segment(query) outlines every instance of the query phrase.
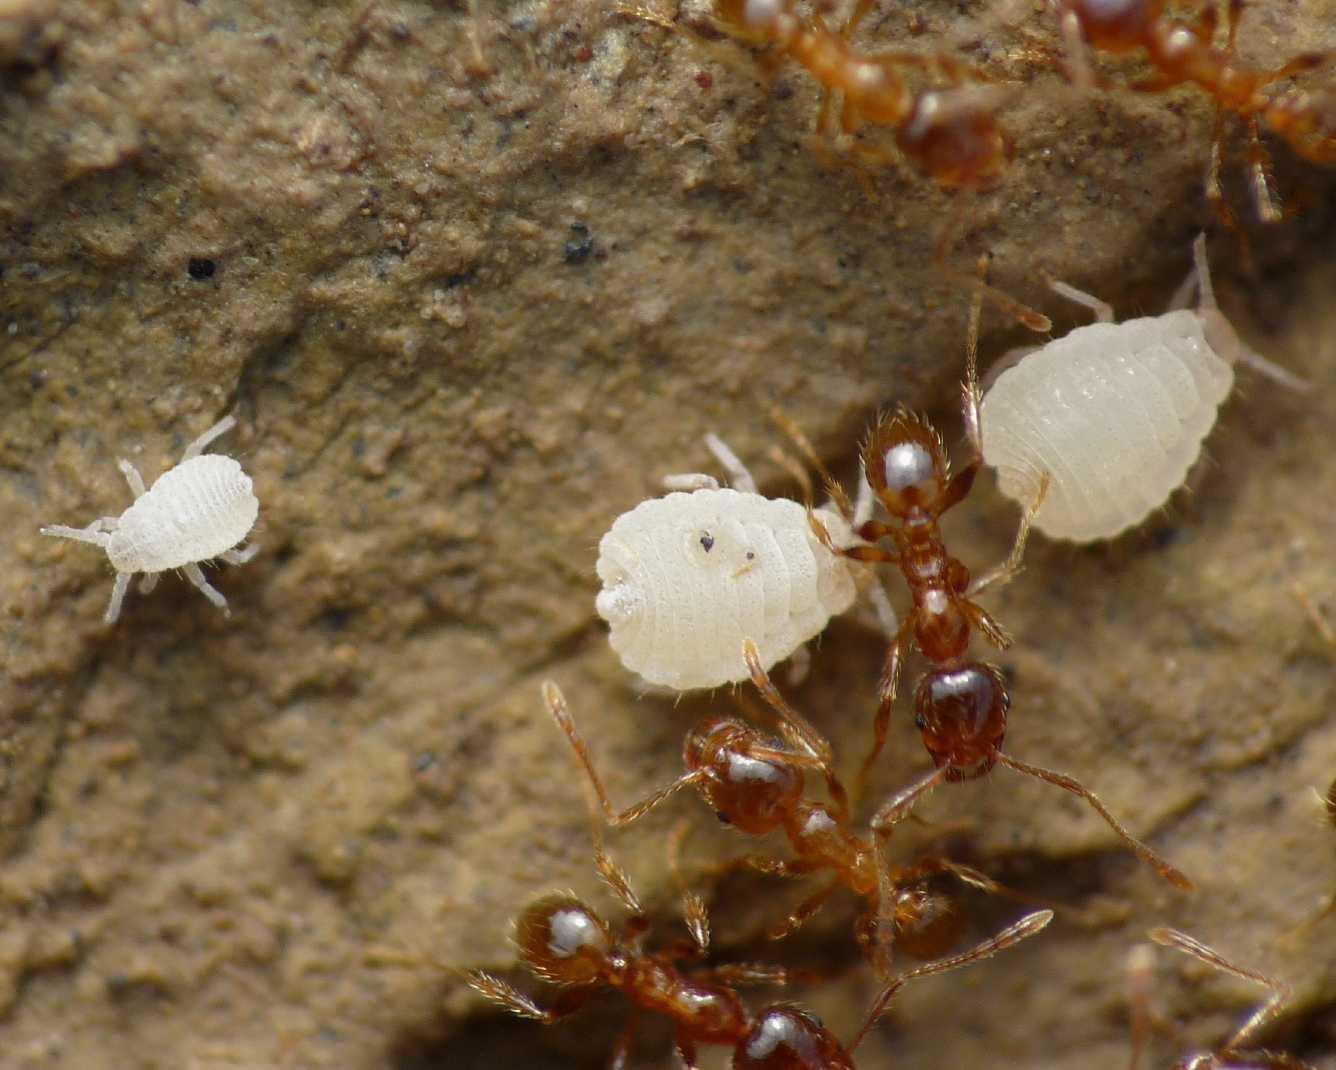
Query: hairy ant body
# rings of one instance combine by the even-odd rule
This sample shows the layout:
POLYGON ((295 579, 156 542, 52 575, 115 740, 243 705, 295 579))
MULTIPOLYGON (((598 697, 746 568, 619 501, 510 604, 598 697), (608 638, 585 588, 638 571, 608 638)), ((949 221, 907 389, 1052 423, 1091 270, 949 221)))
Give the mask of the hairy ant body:
POLYGON ((749 854, 743 861, 755 869, 781 877, 833 872, 833 878, 800 904, 770 937, 777 940, 796 930, 842 886, 868 902, 856 925, 856 938, 880 978, 888 978, 893 947, 921 961, 940 956, 959 940, 966 918, 956 900, 927 886, 931 878, 947 874, 984 891, 1015 895, 975 869, 934 856, 905 867, 889 867, 873 841, 851 830, 846 792, 832 770, 830 745, 801 715, 781 698, 766 674, 754 643, 744 642, 744 655, 755 683, 776 713, 784 744, 735 717, 708 716, 688 731, 683 748, 685 773, 664 788, 622 811, 613 806, 560 690, 551 680, 543 684, 544 703, 572 746, 608 824, 617 827, 634 822, 680 789, 693 786, 723 823, 750 837, 783 831, 796 857, 786 862, 749 854), (824 773, 831 801, 828 805, 806 796, 804 774, 807 769, 824 773))
MULTIPOLYGON (((598 990, 611 987, 622 991, 635 1007, 666 1015, 676 1023, 676 1047, 686 1070, 696 1070, 700 1046, 717 1045, 732 1047, 732 1070, 854 1070, 852 1053, 904 983, 918 977, 944 972, 989 956, 1041 930, 1051 920, 1052 912, 1033 913, 1003 932, 963 954, 913 969, 890 982, 878 997, 857 1037, 847 1048, 813 1016, 789 1004, 772 1004, 753 1014, 745 1005, 732 985, 743 982, 785 982, 785 970, 745 965, 716 967, 688 975, 676 963, 687 954, 703 954, 708 944, 708 929, 698 900, 687 897, 692 946, 665 952, 646 952, 641 945, 650 925, 626 877, 600 848, 595 855, 600 873, 632 915, 621 937, 616 939, 606 921, 571 894, 549 894, 528 907, 516 920, 516 941, 521 957, 532 972, 562 988, 554 1007, 546 1010, 503 980, 484 971, 471 971, 465 978, 473 989, 517 1015, 550 1024, 579 1009, 598 990)), ((629 1029, 621 1036, 612 1065, 624 1067, 634 1033, 629 1029)))
MULTIPOLYGON (((940 516, 966 499, 983 460, 976 359, 980 305, 977 296, 971 308, 967 338, 966 379, 962 387, 963 418, 971 455, 965 467, 952 476, 943 440, 928 421, 902 409, 880 418, 860 450, 864 471, 877 497, 896 523, 867 522, 855 532, 867 544, 836 549, 815 514, 808 515, 818 536, 831 551, 865 562, 887 562, 898 566, 912 596, 912 608, 889 646, 881 676, 873 745, 857 780, 859 792, 885 741, 905 654, 910 641, 933 666, 919 680, 914 696, 915 724, 937 769, 889 799, 873 819, 873 829, 882 835, 903 818, 921 797, 941 782, 981 778, 999 764, 1059 787, 1086 800, 1135 853, 1181 890, 1192 887, 1185 875, 1131 835, 1091 791, 1067 775, 1019 761, 1001 751, 1011 701, 1005 677, 997 666, 968 658, 969 638, 976 627, 997 647, 1005 650, 1013 640, 973 598, 987 587, 1008 580, 1019 568, 1030 526, 1047 490, 1046 477, 1024 514, 1007 561, 975 580, 966 566, 947 551, 939 526, 940 516)), ((798 440, 837 501, 848 499, 818 457, 798 440)))
MULTIPOLYGON (((716 0, 716 17, 727 32, 743 41, 770 47, 804 67, 824 88, 817 126, 820 136, 854 138, 865 125, 893 128, 897 149, 915 168, 947 190, 977 193, 997 186, 1004 167, 1014 156, 1014 144, 997 123, 996 111, 1013 93, 971 66, 946 55, 888 51, 865 54, 854 49, 849 38, 874 5, 874 0, 859 0, 843 28, 833 32, 817 17, 804 17, 797 11, 796 0, 716 0), (914 92, 899 72, 909 66, 942 74, 947 86, 914 92), (833 104, 836 91, 843 96, 836 119, 833 104)), ((1048 318, 945 262, 963 215, 961 206, 939 233, 934 257, 940 270, 954 281, 976 289, 1032 330, 1044 332, 1052 328, 1048 318)), ((859 145, 857 156, 878 167, 894 159, 878 147, 859 145)))
MULTIPOLYGON (((1094 84, 1085 53, 1088 47, 1119 55, 1142 50, 1157 73, 1130 86, 1136 91, 1155 92, 1190 83, 1204 90, 1215 102, 1218 110, 1236 113, 1249 124, 1249 162, 1253 188, 1263 221, 1272 222, 1282 217, 1270 194, 1268 161, 1259 141, 1259 122, 1285 140, 1298 155, 1316 164, 1336 164, 1336 97, 1328 90, 1317 92, 1297 90, 1275 96, 1261 92, 1266 86, 1289 76, 1331 62, 1332 54, 1306 53, 1270 70, 1254 70, 1240 64, 1234 56, 1238 24, 1245 0, 1229 0, 1228 42, 1223 50, 1212 45, 1218 15, 1214 3, 1207 3, 1194 21, 1186 22, 1164 15, 1165 0, 1049 0, 1058 18, 1066 47, 1074 62, 1073 79, 1082 86, 1094 84)), ((1219 185, 1221 128, 1217 121, 1206 193, 1224 219, 1231 221, 1219 185)))

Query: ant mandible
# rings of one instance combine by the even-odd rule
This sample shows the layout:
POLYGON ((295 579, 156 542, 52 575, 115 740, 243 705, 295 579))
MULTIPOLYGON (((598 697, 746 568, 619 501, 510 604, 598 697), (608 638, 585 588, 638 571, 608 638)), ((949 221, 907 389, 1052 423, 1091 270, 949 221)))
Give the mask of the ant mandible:
MULTIPOLYGON (((730 1046, 732 1070, 854 1070, 852 1053, 897 992, 909 980, 950 970, 989 956, 1040 931, 1052 919, 1051 911, 1032 914, 966 953, 910 970, 887 985, 874 1003, 860 1032, 847 1048, 811 1015, 789 1004, 774 1004, 750 1013, 732 985, 744 982, 785 983, 788 973, 781 968, 747 965, 717 967, 688 975, 677 966, 677 959, 706 952, 709 930, 698 900, 687 897, 692 946, 661 952, 646 952, 641 945, 650 924, 623 871, 599 848, 595 851, 598 871, 631 914, 623 934, 616 939, 607 923, 581 900, 570 894, 551 894, 536 901, 517 918, 515 939, 522 959, 534 974, 561 987, 553 1007, 546 1010, 503 980, 485 971, 470 971, 465 979, 473 989, 517 1015, 550 1024, 580 1009, 594 993, 604 988, 620 989, 636 1007, 665 1014, 676 1023, 676 1048, 687 1070, 698 1068, 698 1048, 707 1045, 730 1046)), ((635 1032, 631 1027, 621 1036, 611 1064, 624 1067, 635 1032)))
POLYGON ((1247 121, 1249 140, 1249 166, 1260 215, 1265 223, 1282 218, 1270 191, 1269 165, 1258 132, 1259 121, 1285 140, 1299 156, 1319 164, 1336 163, 1336 96, 1298 90, 1272 97, 1260 91, 1265 87, 1291 75, 1322 66, 1333 59, 1332 53, 1305 53, 1271 70, 1254 70, 1237 63, 1234 54, 1239 20, 1245 0, 1230 0, 1227 44, 1223 50, 1212 45, 1218 15, 1214 3, 1207 3, 1194 21, 1186 22, 1164 16, 1165 0, 1050 0, 1073 65, 1072 79, 1082 87, 1095 84, 1086 55, 1087 46, 1120 55, 1143 49, 1156 75, 1131 84, 1134 91, 1156 92, 1189 82, 1203 89, 1217 104, 1217 119, 1206 193, 1223 219, 1230 220, 1219 185, 1222 131, 1219 116, 1222 111, 1233 112, 1247 121))
MULTIPOLYGON (((842 29, 833 32, 818 18, 799 15, 795 0, 716 0, 716 16, 726 32, 746 42, 769 46, 803 66, 824 88, 817 129, 820 136, 854 138, 865 124, 892 128, 899 152, 921 172, 947 190, 978 193, 998 185, 1003 168, 1014 156, 1014 144, 997 123, 996 111, 1013 93, 980 71, 948 55, 890 51, 862 54, 849 45, 850 38, 876 0, 859 0, 842 29), (898 72, 908 66, 936 72, 948 79, 947 87, 914 92, 898 72), (834 93, 843 94, 838 119, 832 119, 834 93)), ((1052 328, 1049 318, 952 266, 945 260, 966 209, 962 201, 940 232, 934 249, 937 266, 947 277, 982 294, 1033 331, 1046 332, 1052 328)), ((894 161, 881 149, 862 145, 857 155, 878 167, 894 161)))
POLYGON ((616 828, 634 822, 684 787, 694 787, 721 822, 749 836, 762 836, 778 830, 786 835, 795 857, 787 862, 750 854, 739 861, 765 873, 787 877, 834 871, 832 879, 798 905, 770 937, 778 940, 799 928, 842 886, 867 901, 868 907, 856 923, 856 938, 880 979, 888 980, 893 947, 921 961, 940 956, 958 941, 966 919, 956 900, 926 886, 928 879, 947 874, 981 890, 1035 902, 1003 887, 973 868, 938 857, 925 857, 908 866, 890 868, 871 839, 858 836, 850 829, 847 793, 832 770, 829 744, 800 713, 782 699, 767 676, 754 643, 747 640, 743 652, 754 681, 776 714, 783 745, 736 717, 705 717, 687 733, 683 749, 685 772, 667 786, 620 812, 612 803, 560 689, 549 680, 541 688, 549 712, 570 743, 607 824, 616 828), (831 801, 829 805, 806 797, 804 772, 809 770, 823 773, 831 801))
MULTIPOLYGON (((878 499, 897 524, 869 521, 855 532, 867 544, 836 549, 820 521, 808 510, 815 534, 833 552, 867 562, 886 562, 898 565, 913 598, 912 608, 889 646, 881 675, 873 745, 855 784, 859 793, 885 742, 906 648, 911 639, 932 666, 915 689, 915 724, 937 769, 888 800, 873 819, 873 830, 884 836, 930 790, 943 781, 956 782, 985 776, 998 764, 1055 785, 1086 800, 1135 853, 1180 890, 1193 887, 1187 877, 1127 831, 1093 792, 1068 775, 1019 761, 1001 751, 1011 701, 1005 678, 999 667, 967 658, 972 629, 977 628, 1000 650, 1012 644, 1005 630, 973 598, 981 591, 1014 575, 1019 569, 1030 525, 1047 489, 1047 476, 1021 520, 1011 553, 1003 564, 973 581, 968 567, 947 552, 939 524, 941 516, 966 498, 982 463, 977 355, 980 304, 977 294, 971 306, 966 349, 966 378, 962 388, 963 418, 971 458, 953 477, 942 438, 928 422, 902 408, 879 419, 860 451, 864 471, 878 499), (877 544, 889 539, 892 549, 877 544)), ((848 497, 801 435, 795 439, 824 478, 831 495, 843 503, 848 497)))

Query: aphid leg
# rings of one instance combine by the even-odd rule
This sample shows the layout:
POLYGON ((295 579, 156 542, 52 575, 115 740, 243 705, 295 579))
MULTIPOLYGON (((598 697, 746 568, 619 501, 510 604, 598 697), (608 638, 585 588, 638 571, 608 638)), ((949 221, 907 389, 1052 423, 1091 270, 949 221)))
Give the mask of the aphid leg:
MULTIPOLYGON (((1317 605, 1300 583, 1296 582, 1291 584, 1291 590, 1300 604, 1301 608, 1318 634, 1326 644, 1336 650, 1336 631, 1317 605)), ((1332 787, 1336 791, 1336 782, 1332 787)))
POLYGON ((913 617, 909 616, 894 632, 889 643, 878 685, 878 706, 874 719, 873 743, 860 768, 855 783, 853 799, 856 804, 863 798, 870 773, 882 750, 888 735, 891 712, 896 698, 903 661, 903 652, 913 626, 913 617))
POLYGON ((1112 323, 1114 319, 1114 310, 1110 304, 1086 292, 1054 278, 1048 278, 1049 286, 1055 293, 1092 311, 1098 323, 1112 323))
POLYGON ((542 694, 549 712, 570 743, 590 785, 594 792, 607 824, 616 827, 633 822, 682 788, 693 785, 705 777, 706 771, 702 769, 682 776, 664 788, 619 813, 611 803, 601 779, 594 766, 586 745, 575 726, 563 694, 553 681, 545 681, 542 686, 542 694))
POLYGON ((104 517, 91 522, 86 528, 75 528, 62 525, 43 526, 39 530, 40 534, 93 544, 105 549, 109 541, 109 533, 117 528, 118 517, 104 517))
POLYGON ((1198 314, 1202 321, 1205 337, 1222 359, 1229 363, 1242 363, 1270 379, 1298 392, 1305 392, 1311 389, 1313 383, 1288 371, 1252 350, 1239 337, 1216 303, 1207 256, 1205 234, 1201 233, 1193 242, 1193 253, 1199 293, 1198 314))
POLYGON ((872 518, 875 506, 875 496, 865 470, 860 459, 859 468, 859 480, 853 515, 850 519, 851 526, 855 529, 860 528, 872 518))
POLYGON ((811 665, 811 655, 808 645, 804 643, 795 648, 789 658, 789 669, 787 675, 788 684, 792 687, 800 686, 807 678, 810 673, 811 665))
POLYGON ((154 590, 161 575, 159 572, 144 573, 140 586, 140 592, 143 594, 149 594, 154 590))
POLYGON ((873 605, 879 627, 888 641, 893 641, 899 630, 900 624, 897 612, 891 602, 885 588, 878 578, 874 577, 869 587, 869 598, 873 605))
POLYGON ((136 499, 144 494, 146 490, 142 477, 135 466, 129 461, 125 459, 118 459, 118 467, 125 477, 133 495, 136 499))
POLYGON ((234 415, 228 415, 219 421, 187 446, 182 458, 183 461, 199 456, 210 443, 236 426, 237 421, 234 415))
POLYGON ((243 565, 260 553, 261 545, 257 543, 252 543, 248 546, 234 548, 219 555, 222 560, 233 565, 243 565))
POLYGON ((885 1012, 894 996, 903 985, 911 980, 952 970, 987 958, 1039 932, 1052 921, 1054 914, 1050 909, 1026 915, 1014 924, 965 952, 919 966, 903 974, 888 985, 874 1003, 861 1029, 847 1049, 852 1054, 870 1030, 885 1012))
POLYGON ((1051 482, 1049 473, 1045 472, 1034 500, 1024 511, 1009 555, 1003 563, 974 580, 965 592, 967 598, 971 598, 991 586, 1006 584, 1020 571, 1028 538, 1035 516, 1042 506, 1051 482))
POLYGON ((713 476, 703 473, 680 473, 667 475, 661 479, 661 484, 666 490, 690 492, 705 489, 714 490, 719 488, 718 480, 713 476))
POLYGON ((133 577, 133 573, 121 573, 117 572, 114 582, 111 597, 104 615, 103 622, 107 625, 114 624, 119 616, 125 594, 133 577))
POLYGON ((732 450, 714 432, 708 432, 705 436, 705 444, 727 474, 732 488, 747 493, 758 493, 757 484, 751 472, 732 450))
POLYGON ((1120 823, 1094 793, 1073 778, 1059 772, 1022 762, 1004 753, 996 752, 998 762, 1016 771, 1055 785, 1085 800, 1105 821, 1140 859, 1150 865, 1175 887, 1183 891, 1190 891, 1194 887, 1189 878, 1157 853, 1137 839, 1120 823))
POLYGON ((1276 978, 1230 962, 1213 949, 1185 933, 1171 928, 1154 928, 1147 934, 1157 943, 1183 952, 1219 970, 1256 983, 1268 989, 1271 994, 1219 1049, 1222 1054, 1239 1050, 1261 1028, 1277 1017, 1291 993, 1289 986, 1276 978))
POLYGON ((197 588, 216 606, 223 611, 225 616, 231 616, 227 601, 223 595, 206 580, 197 562, 191 562, 183 566, 183 571, 187 579, 197 588))

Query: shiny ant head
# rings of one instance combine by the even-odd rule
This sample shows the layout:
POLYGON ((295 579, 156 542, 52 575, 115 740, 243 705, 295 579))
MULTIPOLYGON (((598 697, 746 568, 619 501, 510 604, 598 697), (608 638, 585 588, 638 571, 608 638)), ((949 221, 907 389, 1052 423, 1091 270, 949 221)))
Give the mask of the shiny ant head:
POLYGON ((837 1039, 829 1033, 815 1016, 788 1005, 775 1005, 762 1010, 749 1034, 737 1045, 732 1058, 732 1070, 853 1070, 854 1065, 851 1058, 837 1039))
POLYGON ((921 93, 917 98, 911 116, 896 130, 896 142, 901 151, 923 172, 946 189, 986 190, 998 185, 1004 166, 1014 157, 1014 147, 997 122, 995 110, 1008 92, 996 86, 971 85, 957 88, 921 93))
MULTIPOLYGON (((939 958, 957 944, 964 931, 967 918, 956 898, 932 889, 921 880, 896 889, 892 923, 892 947, 921 962, 939 958)), ((879 920, 876 911, 869 911, 857 919, 855 937, 860 946, 869 957, 884 939, 878 932, 879 920)))
POLYGON ((1059 0, 1059 12, 1073 14, 1078 21, 1085 37, 1092 46, 1114 53, 1133 51, 1144 45, 1150 33, 1152 25, 1162 17, 1164 0, 1059 0))
POLYGON ((924 744, 938 767, 948 767, 947 779, 954 781, 977 778, 989 772, 995 764, 1005 733, 1010 700, 1004 677, 996 667, 980 663, 971 663, 958 668, 938 669, 926 674, 919 683, 915 696, 915 724, 921 731, 924 744))
POLYGON ((750 835, 760 835, 779 827, 786 812, 791 811, 803 795, 804 776, 798 768, 754 756, 750 751, 764 740, 754 729, 738 720, 720 717, 703 721, 690 731, 684 744, 684 764, 689 772, 707 768, 710 774, 699 786, 702 794, 721 820, 750 835))
POLYGON ((873 490, 891 515, 904 519, 911 510, 918 509, 931 513, 946 484, 949 474, 945 449, 939 436, 928 423, 904 409, 899 409, 891 416, 882 418, 871 432, 862 449, 863 466, 873 490))
POLYGON ((532 903, 516 920, 515 940, 522 958, 536 974, 559 984, 588 984, 600 976, 612 946, 612 941, 605 923, 579 900, 569 894, 552 894, 532 903))

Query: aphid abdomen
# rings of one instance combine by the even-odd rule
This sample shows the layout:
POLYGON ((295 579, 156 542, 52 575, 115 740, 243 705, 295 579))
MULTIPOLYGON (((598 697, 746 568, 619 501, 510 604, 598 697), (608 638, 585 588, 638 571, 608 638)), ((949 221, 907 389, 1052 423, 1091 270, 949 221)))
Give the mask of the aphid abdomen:
POLYGON ((1045 471, 1052 477, 1048 493, 1033 523, 1048 536, 1081 542, 1111 538, 1140 522, 1182 484, 1233 383, 1232 369, 1209 348, 1195 312, 1183 311, 1116 324, 1093 324, 1076 330, 1027 357, 1000 375, 981 405, 984 460, 996 468, 1003 493, 1024 505, 1033 501, 1045 471))
POLYGON ((831 615, 849 608, 856 592, 848 564, 819 545, 810 531, 804 508, 795 502, 725 489, 710 489, 647 500, 619 518, 601 541, 597 569, 604 586, 596 600, 597 612, 611 625, 610 642, 625 666, 650 683, 682 690, 713 687, 747 678, 749 671, 741 653, 744 638, 753 640, 767 669, 823 629, 831 615))
POLYGON ((183 462, 163 474, 123 515, 108 547, 108 556, 117 572, 157 572, 211 559, 242 542, 253 526, 258 514, 258 502, 254 494, 251 480, 232 457, 207 453, 183 462))

